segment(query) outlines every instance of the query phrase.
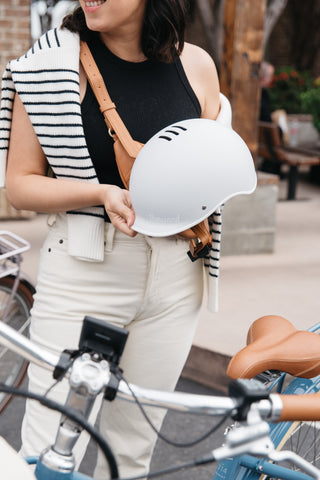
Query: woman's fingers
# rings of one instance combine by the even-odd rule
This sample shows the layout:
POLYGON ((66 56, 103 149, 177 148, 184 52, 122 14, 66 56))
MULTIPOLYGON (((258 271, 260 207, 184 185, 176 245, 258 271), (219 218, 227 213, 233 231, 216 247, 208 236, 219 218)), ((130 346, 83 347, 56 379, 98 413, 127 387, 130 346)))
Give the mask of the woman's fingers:
POLYGON ((118 187, 113 186, 108 189, 108 197, 105 203, 105 207, 110 219, 114 226, 124 233, 132 237, 138 233, 131 229, 132 224, 133 225, 135 217, 131 202, 129 193, 127 190, 121 189, 118 187))
POLYGON ((113 212, 110 212, 109 210, 108 214, 111 221, 115 227, 124 233, 132 237, 136 235, 138 233, 133 230, 132 231, 131 224, 132 226, 134 219, 134 215, 132 221, 132 216, 123 216, 113 212))

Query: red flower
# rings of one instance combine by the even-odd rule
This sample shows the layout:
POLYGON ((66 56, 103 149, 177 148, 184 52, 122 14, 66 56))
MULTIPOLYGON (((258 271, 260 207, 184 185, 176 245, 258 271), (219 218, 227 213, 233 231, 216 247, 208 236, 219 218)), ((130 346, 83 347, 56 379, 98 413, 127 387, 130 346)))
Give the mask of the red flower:
POLYGON ((279 76, 281 80, 288 80, 288 78, 289 78, 287 73, 285 72, 281 72, 279 76))
POLYGON ((290 73, 290 76, 293 78, 297 78, 298 76, 298 74, 296 70, 292 70, 290 73))

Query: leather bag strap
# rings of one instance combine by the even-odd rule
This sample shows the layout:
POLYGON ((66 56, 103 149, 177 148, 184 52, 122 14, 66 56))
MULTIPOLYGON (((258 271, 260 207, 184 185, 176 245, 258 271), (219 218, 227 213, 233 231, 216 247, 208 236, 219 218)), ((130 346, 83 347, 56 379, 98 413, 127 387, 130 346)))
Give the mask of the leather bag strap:
POLYGON ((133 140, 130 134, 118 113, 116 109, 116 105, 112 102, 103 79, 96 64, 89 48, 86 42, 80 40, 80 60, 92 89, 96 97, 108 128, 111 135, 114 132, 130 157, 136 158, 141 148, 141 144, 133 140))
POLYGON ((191 228, 192 232, 197 236, 198 241, 192 238, 189 243, 190 251, 187 253, 192 261, 196 260, 198 258, 208 256, 210 247, 212 244, 212 236, 210 233, 208 225, 206 221, 203 221, 191 228))

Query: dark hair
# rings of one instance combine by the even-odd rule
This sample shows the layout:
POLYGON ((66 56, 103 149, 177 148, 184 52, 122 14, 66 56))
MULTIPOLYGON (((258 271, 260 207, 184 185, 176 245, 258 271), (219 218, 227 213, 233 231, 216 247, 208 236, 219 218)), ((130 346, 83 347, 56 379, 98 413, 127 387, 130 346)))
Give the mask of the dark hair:
MULTIPOLYGON (((143 52, 147 58, 165 62, 172 62, 175 58, 181 54, 184 46, 184 37, 189 7, 190 0, 147 0, 146 10, 141 39, 143 52)), ((89 30, 86 24, 85 16, 80 6, 75 11, 64 18, 61 26, 73 32, 78 32, 82 40, 87 41, 94 37, 98 34, 89 30)))

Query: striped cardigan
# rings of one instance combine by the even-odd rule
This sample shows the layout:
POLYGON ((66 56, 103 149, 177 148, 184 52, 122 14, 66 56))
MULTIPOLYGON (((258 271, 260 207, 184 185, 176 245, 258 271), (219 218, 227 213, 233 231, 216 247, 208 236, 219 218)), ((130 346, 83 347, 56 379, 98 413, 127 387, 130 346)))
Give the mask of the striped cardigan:
MULTIPOLYGON (((53 29, 44 34, 24 55, 9 63, 3 75, 2 83, 0 119, 0 186, 4 186, 6 163, 10 137, 13 101, 15 93, 18 93, 26 109, 45 155, 57 178, 98 183, 98 179, 88 151, 82 123, 79 86, 79 35, 64 29, 53 29)), ((104 261, 104 216, 103 207, 89 207, 68 213, 68 251, 70 255, 89 261, 104 261)), ((208 308, 215 312, 217 308, 217 283, 219 268, 221 221, 220 210, 209 218, 210 227, 213 238, 212 249, 204 264, 208 279, 208 308)), ((220 122, 231 126, 231 108, 225 97, 221 96, 222 107, 219 117, 220 122)))

